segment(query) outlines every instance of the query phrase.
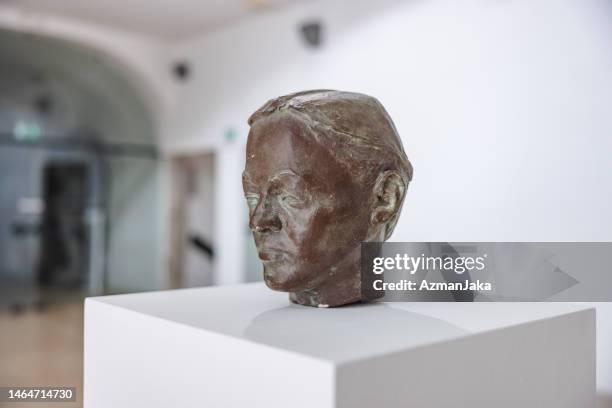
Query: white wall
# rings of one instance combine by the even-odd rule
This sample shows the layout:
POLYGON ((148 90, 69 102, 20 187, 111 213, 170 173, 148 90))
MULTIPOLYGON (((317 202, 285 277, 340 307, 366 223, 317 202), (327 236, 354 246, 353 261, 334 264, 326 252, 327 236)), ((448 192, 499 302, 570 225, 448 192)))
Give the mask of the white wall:
POLYGON ((431 1, 427 2, 369 1, 335 1, 308 3, 273 13, 267 13, 195 42, 180 52, 194 63, 194 81, 185 86, 163 143, 167 149, 194 148, 212 138, 221 138, 227 126, 239 127, 243 139, 247 131, 245 121, 249 114, 267 99, 296 90, 324 87, 360 91, 377 96, 393 116, 416 171, 406 205, 406 210, 394 236, 394 240, 498 240, 605 240, 611 238, 612 214, 607 209, 612 198, 612 161, 607 160, 612 149, 612 115, 608 114, 612 99, 612 7, 606 1, 512 1, 500 2, 473 1, 463 2, 431 1), (304 49, 297 35, 296 23, 310 16, 320 16, 327 25, 327 45, 320 51, 304 49))
MULTIPOLYGON (((177 111, 166 124, 161 142, 166 152, 199 150, 212 145, 221 152, 230 149, 230 159, 218 163, 217 174, 224 175, 228 196, 218 197, 227 213, 238 213, 243 203, 235 199, 239 196, 241 161, 233 159, 236 148, 246 140, 248 115, 270 98, 302 89, 327 88, 364 92, 378 97, 393 117, 416 171, 394 241, 583 241, 612 240, 612 136, 612 4, 604 0, 464 1, 321 0, 301 3, 279 10, 267 12, 187 44, 175 54, 189 59, 194 65, 193 80, 180 91, 177 111), (325 46, 319 50, 307 49, 300 40, 296 24, 315 17, 325 24, 325 46), (221 139, 229 126, 239 129, 240 140, 226 148, 221 139)), ((599 384, 612 395, 612 355, 600 343, 599 384)), ((600 308, 600 334, 612 327, 611 312, 600 308)), ((233 224, 225 231, 228 236, 240 236, 239 226, 233 224)))
POLYGON ((106 284, 106 290, 125 292, 161 289, 165 287, 164 266, 159 249, 160 242, 159 225, 160 168, 157 161, 145 158, 121 157, 110 157, 108 161, 108 176, 111 180, 108 192, 108 248, 106 284))
POLYGON ((245 246, 244 233, 244 215, 245 209, 243 201, 241 178, 244 160, 241 147, 235 143, 219 147, 216 155, 215 170, 217 177, 215 185, 215 206, 216 212, 214 229, 216 234, 214 242, 216 246, 215 275, 214 284, 230 284, 243 282, 244 261, 243 254, 245 246))

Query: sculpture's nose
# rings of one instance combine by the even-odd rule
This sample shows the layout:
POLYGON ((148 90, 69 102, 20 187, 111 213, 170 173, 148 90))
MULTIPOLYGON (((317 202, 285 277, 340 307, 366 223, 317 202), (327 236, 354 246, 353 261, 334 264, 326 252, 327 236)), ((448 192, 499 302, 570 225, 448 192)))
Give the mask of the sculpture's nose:
POLYGON ((267 198, 262 198, 251 215, 249 222, 249 227, 252 231, 262 233, 276 232, 280 231, 282 227, 282 223, 277 213, 267 198))

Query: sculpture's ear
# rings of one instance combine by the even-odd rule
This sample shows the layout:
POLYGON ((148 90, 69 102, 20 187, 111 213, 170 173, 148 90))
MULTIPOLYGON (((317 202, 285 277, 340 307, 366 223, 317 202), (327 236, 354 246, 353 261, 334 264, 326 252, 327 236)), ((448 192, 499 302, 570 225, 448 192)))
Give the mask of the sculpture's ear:
POLYGON ((386 223, 394 217, 400 210, 406 187, 404 181, 398 172, 394 170, 389 170, 380 174, 377 179, 374 186, 374 191, 376 202, 371 217, 371 221, 373 225, 386 223))

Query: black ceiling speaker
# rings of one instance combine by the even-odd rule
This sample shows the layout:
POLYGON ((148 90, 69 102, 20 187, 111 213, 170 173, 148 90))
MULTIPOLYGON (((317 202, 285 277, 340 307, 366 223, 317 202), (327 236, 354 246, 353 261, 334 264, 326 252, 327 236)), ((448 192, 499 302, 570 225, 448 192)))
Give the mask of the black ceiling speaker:
POLYGON ((184 61, 180 61, 176 63, 175 63, 173 67, 173 72, 176 79, 180 81, 184 81, 187 80, 190 75, 191 71, 190 67, 188 63, 184 61))
POLYGON ((322 43, 322 37, 323 25, 318 21, 312 21, 301 24, 300 29, 303 38, 305 42, 309 47, 316 48, 320 47, 322 43))
POLYGON ((46 94, 41 94, 36 96, 33 102, 35 108, 37 112, 41 115, 45 116, 50 114, 53 108, 53 100, 50 95, 46 94))

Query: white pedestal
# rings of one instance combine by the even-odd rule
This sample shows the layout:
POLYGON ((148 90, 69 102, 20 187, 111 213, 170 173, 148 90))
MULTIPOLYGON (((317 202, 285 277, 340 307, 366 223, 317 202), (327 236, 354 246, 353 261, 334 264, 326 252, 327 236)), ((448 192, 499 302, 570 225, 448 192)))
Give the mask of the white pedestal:
POLYGON ((86 300, 85 323, 85 408, 181 407, 232 408, 260 407, 265 408, 303 408, 487 407, 588 408, 595 406, 595 310, 582 306, 558 303, 398 303, 357 305, 333 309, 319 309, 290 305, 286 294, 271 291, 262 284, 243 285, 91 298, 86 300))

